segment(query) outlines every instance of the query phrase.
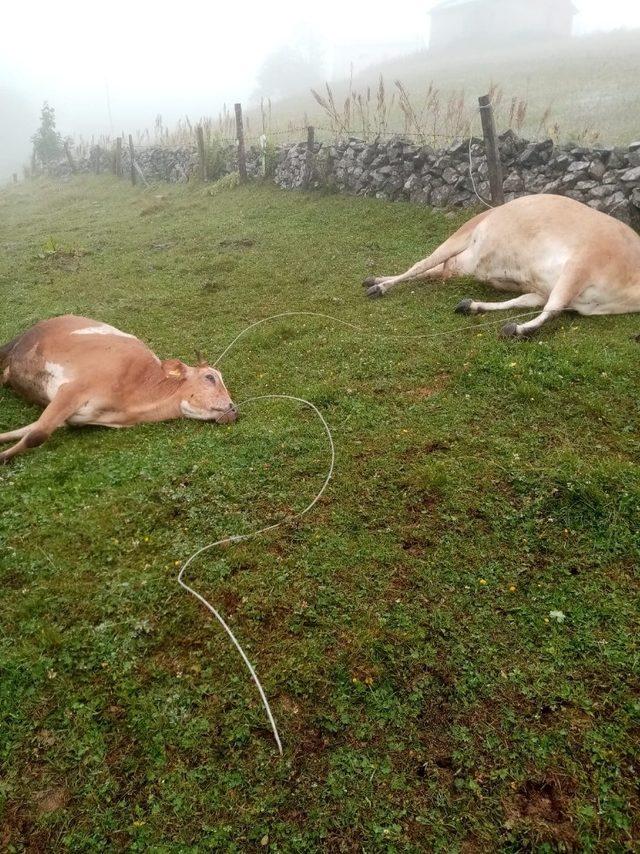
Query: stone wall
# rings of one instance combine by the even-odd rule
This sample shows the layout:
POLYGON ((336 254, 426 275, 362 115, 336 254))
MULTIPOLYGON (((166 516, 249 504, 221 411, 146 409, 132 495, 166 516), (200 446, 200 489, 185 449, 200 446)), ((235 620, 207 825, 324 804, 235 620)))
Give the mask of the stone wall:
MULTIPOLYGON (((135 148, 135 161, 145 180, 150 183, 161 182, 184 183, 197 177, 199 172, 198 154, 195 148, 185 147, 145 146, 135 148)), ((73 155, 75 170, 79 173, 112 173, 114 168, 114 151, 94 146, 87 155, 73 155)), ((211 174, 218 178, 237 170, 237 146, 233 143, 224 143, 209 151, 209 166, 211 174)), ((262 176, 262 152, 256 148, 251 148, 247 153, 247 172, 252 177, 262 176)), ((72 169, 69 160, 65 157, 48 167, 47 173, 55 177, 66 178, 71 177, 72 169)), ((130 155, 128 147, 122 147, 122 167, 124 176, 130 175, 130 155)))
MULTIPOLYGON (((476 192, 488 200, 489 188, 483 141, 478 139, 462 140, 445 149, 437 149, 398 138, 367 143, 353 137, 337 143, 316 143, 310 187, 391 200, 401 199, 438 208, 475 207, 480 204, 476 192)), ((499 141, 505 178, 504 187, 507 201, 524 194, 547 192, 565 195, 640 227, 640 140, 627 147, 589 148, 570 146, 556 146, 552 141, 530 142, 509 131, 500 136, 499 141)), ((145 147, 136 149, 136 160, 147 181, 186 182, 198 175, 197 153, 194 148, 145 147)), ((292 189, 304 186, 306 170, 306 143, 279 145, 268 157, 270 177, 282 188, 292 189)), ((210 152, 210 174, 220 177, 237 169, 236 146, 232 142, 212 148, 210 152)), ((94 147, 88 157, 76 158, 76 170, 95 172, 98 160, 101 172, 111 172, 113 167, 112 153, 94 147)), ((246 153, 249 176, 263 176, 262 151, 253 147, 246 153)), ((70 175, 71 168, 65 159, 52 167, 50 173, 60 176, 70 175)), ((129 171, 129 153, 126 147, 123 151, 123 168, 126 175, 129 171)))
MULTIPOLYGON (((316 145, 315 168, 312 180, 313 187, 332 187, 335 191, 393 200, 402 199, 438 208, 476 206, 480 204, 473 188, 487 200, 490 196, 483 141, 476 139, 459 141, 446 149, 437 150, 428 146, 420 146, 399 138, 384 142, 366 143, 353 138, 336 144, 316 145)), ((570 146, 558 147, 550 140, 530 143, 509 131, 500 136, 500 149, 504 172, 504 188, 507 201, 524 194, 547 192, 569 196, 600 210, 637 224, 640 220, 640 140, 627 148, 586 148, 570 146)), ((300 143, 283 149, 279 154, 275 174, 275 183, 284 188, 301 187, 304 181, 306 158, 306 144, 300 143)))

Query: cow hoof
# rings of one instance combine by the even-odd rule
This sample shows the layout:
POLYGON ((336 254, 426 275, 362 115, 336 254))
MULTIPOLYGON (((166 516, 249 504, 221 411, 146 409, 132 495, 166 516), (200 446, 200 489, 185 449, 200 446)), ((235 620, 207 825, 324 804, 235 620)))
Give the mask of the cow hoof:
POLYGON ((363 287, 365 287, 369 288, 375 285, 377 281, 376 277, 372 276, 365 278, 362 283, 363 287))
POLYGON ((373 299, 382 297, 385 293, 385 289, 383 285, 377 284, 367 290, 367 296, 373 299))
POLYGON ((501 337, 506 339, 517 338, 521 337, 518 332, 518 328, 517 324, 513 323, 509 323, 501 328, 500 338, 501 337))
POLYGON ((472 309, 473 301, 472 299, 464 299, 455 307, 455 313, 459 314, 468 315, 473 313, 472 309))

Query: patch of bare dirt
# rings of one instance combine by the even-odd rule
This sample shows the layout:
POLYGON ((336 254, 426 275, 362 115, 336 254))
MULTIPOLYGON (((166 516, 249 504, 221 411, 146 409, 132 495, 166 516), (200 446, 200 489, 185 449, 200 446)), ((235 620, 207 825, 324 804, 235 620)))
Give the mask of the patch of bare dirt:
POLYGON ((425 386, 407 390, 406 395, 418 400, 427 399, 445 388, 448 384, 450 382, 451 376, 448 372, 441 372, 434 377, 432 382, 429 386, 425 386))
POLYGON ((64 786, 51 788, 35 795, 35 799, 36 810, 39 815, 44 815, 65 808, 69 801, 70 797, 69 790, 64 786))
POLYGON ((576 836, 572 822, 569 808, 574 787, 570 781, 553 777, 541 780, 526 780, 517 791, 512 802, 505 806, 507 828, 525 824, 542 840, 563 843, 568 850, 573 850, 576 836))

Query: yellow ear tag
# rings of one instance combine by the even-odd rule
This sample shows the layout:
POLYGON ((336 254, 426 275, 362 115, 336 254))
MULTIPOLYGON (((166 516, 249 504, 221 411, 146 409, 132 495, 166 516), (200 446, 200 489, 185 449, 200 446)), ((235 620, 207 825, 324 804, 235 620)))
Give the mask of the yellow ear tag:
POLYGON ((181 375, 181 371, 177 369, 175 369, 168 372, 168 376, 176 377, 180 377, 181 375))

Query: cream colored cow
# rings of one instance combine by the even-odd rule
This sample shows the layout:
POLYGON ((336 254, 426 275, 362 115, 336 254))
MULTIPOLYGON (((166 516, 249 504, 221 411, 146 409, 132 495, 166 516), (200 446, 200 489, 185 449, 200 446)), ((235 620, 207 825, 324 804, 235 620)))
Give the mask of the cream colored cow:
POLYGON ((516 292, 522 295, 503 302, 480 302, 465 298, 455 310, 467 314, 508 309, 543 309, 537 317, 523 324, 508 323, 501 331, 505 337, 521 337, 531 334, 564 310, 572 310, 585 315, 640 312, 640 237, 629 227, 616 219, 569 198, 552 195, 534 195, 517 199, 505 205, 480 214, 468 222, 431 255, 401 275, 372 278, 365 280, 369 297, 381 297, 400 282, 431 278, 447 279, 457 276, 471 276, 491 284, 499 290, 516 292))

